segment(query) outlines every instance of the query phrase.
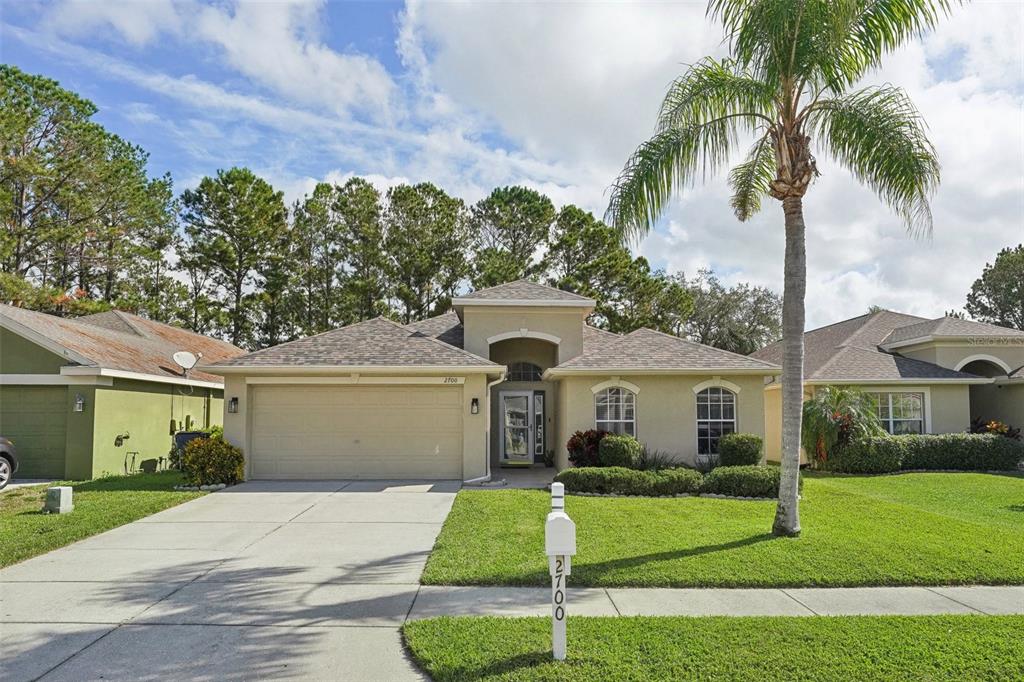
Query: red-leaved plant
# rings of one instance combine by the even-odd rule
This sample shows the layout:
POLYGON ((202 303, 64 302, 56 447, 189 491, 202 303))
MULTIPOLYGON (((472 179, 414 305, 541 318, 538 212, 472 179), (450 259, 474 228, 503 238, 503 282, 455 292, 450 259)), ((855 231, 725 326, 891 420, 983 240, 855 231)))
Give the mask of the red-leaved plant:
POLYGON ((600 430, 592 429, 585 431, 577 431, 572 435, 567 443, 568 457, 574 467, 591 467, 598 466, 598 452, 600 441, 611 432, 600 430))

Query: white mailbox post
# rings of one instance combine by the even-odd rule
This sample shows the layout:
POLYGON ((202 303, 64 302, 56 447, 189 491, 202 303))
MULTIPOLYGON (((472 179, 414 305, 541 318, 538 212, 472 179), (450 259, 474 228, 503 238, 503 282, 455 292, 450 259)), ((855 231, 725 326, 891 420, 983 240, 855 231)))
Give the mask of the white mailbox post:
POLYGON ((571 558, 576 552, 576 541, 575 524, 564 511, 564 484, 555 482, 551 484, 552 510, 547 516, 545 527, 545 551, 549 561, 549 568, 552 578, 552 630, 553 656, 555 660, 566 660, 566 578, 571 572, 571 558))

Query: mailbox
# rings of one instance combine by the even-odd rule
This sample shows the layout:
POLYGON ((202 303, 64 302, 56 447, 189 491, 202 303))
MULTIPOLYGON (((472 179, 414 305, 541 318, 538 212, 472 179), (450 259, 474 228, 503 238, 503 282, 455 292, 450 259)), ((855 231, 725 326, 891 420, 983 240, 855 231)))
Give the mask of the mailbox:
POLYGON ((564 509, 564 484, 554 482, 551 487, 552 499, 552 508, 546 519, 545 528, 545 552, 549 561, 549 570, 552 577, 552 638, 553 656, 555 660, 564 660, 566 656, 566 610, 567 606, 566 577, 571 573, 571 558, 576 552, 576 534, 574 522, 569 518, 564 509))

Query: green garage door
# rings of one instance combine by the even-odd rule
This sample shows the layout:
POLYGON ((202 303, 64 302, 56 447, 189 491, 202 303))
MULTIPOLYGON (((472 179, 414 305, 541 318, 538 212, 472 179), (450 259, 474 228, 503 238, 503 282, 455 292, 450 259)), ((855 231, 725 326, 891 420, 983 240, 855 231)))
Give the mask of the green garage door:
POLYGON ((50 477, 62 478, 65 474, 65 441, 66 437, 67 389, 63 386, 1 386, 0 391, 0 434, 14 441, 20 464, 17 478, 50 477))

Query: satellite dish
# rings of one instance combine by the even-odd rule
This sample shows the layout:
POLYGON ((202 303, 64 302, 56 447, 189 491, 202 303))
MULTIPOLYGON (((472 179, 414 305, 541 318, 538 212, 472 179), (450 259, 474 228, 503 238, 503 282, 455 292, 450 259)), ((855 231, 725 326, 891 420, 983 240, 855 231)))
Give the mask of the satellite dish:
POLYGON ((199 360, 193 353, 186 351, 178 351, 173 354, 173 359, 175 363, 182 367, 183 371, 187 372, 193 368, 199 360))

